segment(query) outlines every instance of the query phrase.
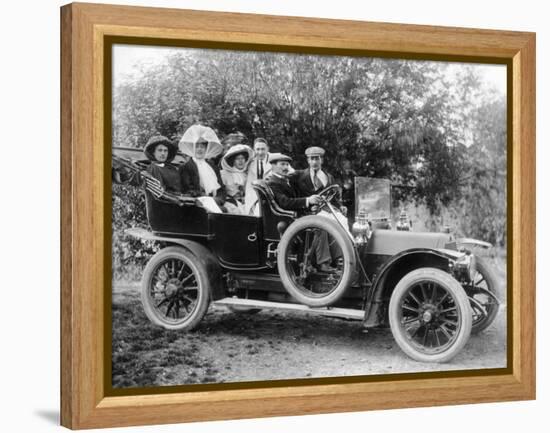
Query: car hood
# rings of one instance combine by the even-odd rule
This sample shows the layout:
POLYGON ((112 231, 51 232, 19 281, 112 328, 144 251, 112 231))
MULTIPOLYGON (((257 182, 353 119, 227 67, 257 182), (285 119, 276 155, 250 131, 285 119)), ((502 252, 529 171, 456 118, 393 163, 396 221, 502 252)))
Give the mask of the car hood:
POLYGON ((373 254, 388 255, 392 256, 406 250, 418 248, 443 249, 456 250, 456 246, 453 237, 449 234, 441 233, 419 232, 398 231, 388 230, 374 230, 367 244, 367 253, 373 254))

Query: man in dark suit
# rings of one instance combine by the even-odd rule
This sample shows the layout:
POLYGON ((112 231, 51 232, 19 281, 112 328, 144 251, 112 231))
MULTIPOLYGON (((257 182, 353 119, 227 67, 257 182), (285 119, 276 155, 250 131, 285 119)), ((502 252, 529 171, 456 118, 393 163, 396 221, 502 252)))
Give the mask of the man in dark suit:
POLYGON ((319 196, 312 194, 309 196, 298 196, 296 189, 289 182, 288 176, 292 159, 288 156, 280 153, 273 153, 268 157, 272 172, 267 181, 274 195, 276 201, 283 209, 299 211, 305 211, 312 206, 320 204, 321 200, 319 196))
MULTIPOLYGON (((290 176, 290 181, 299 195, 304 195, 317 194, 328 186, 337 185, 334 176, 322 169, 322 167, 325 150, 317 146, 313 146, 306 149, 305 153, 309 167, 305 169, 297 171, 290 176)), ((323 231, 318 233, 315 237, 314 242, 317 262, 323 261, 329 263, 336 258, 341 257, 342 253, 338 245, 334 243, 329 242, 327 233, 323 231), (330 247, 325 247, 325 245, 330 245, 330 247)), ((331 204, 340 210, 341 214, 345 215, 347 211, 346 207, 342 205, 341 194, 340 192, 332 199, 331 204)), ((345 229, 349 225, 345 223, 345 229)))
MULTIPOLYGON (((311 195, 316 194, 325 188, 329 186, 337 184, 334 177, 322 168, 323 159, 325 152, 321 147, 314 146, 306 149, 305 153, 309 167, 306 169, 298 170, 290 176, 290 181, 300 195, 311 195)), ((341 198, 341 194, 337 194, 337 196, 333 199, 332 204, 341 209, 342 213, 346 213, 346 209, 342 205, 341 198)))
MULTIPOLYGON (((314 206, 318 206, 322 201, 321 197, 315 194, 305 195, 300 195, 289 180, 288 176, 292 159, 285 155, 278 153, 270 155, 269 161, 272 167, 272 173, 267 182, 273 192, 276 202, 284 209, 300 211, 305 211, 314 206)), ((332 272, 334 269, 329 266, 332 259, 326 231, 319 236, 315 236, 312 247, 314 248, 317 267, 321 272, 332 272)))

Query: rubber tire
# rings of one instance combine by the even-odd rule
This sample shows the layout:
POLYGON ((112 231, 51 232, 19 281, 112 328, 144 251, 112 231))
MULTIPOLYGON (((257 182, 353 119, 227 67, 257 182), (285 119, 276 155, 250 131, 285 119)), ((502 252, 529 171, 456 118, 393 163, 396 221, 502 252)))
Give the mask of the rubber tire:
POLYGON ((449 274, 439 269, 433 268, 419 268, 407 274, 399 281, 394 290, 390 299, 389 308, 388 312, 391 331, 395 340, 401 349, 411 358, 420 362, 441 363, 449 361, 459 353, 467 342, 470 336, 472 324, 472 314, 469 300, 461 284, 449 274), (458 307, 462 325, 457 340, 446 351, 435 354, 428 354, 418 351, 414 345, 410 344, 406 335, 401 326, 400 304, 402 298, 410 286, 424 280, 431 280, 436 282, 447 289, 453 297, 455 302, 458 307))
POLYGON ((302 304, 312 307, 323 307, 331 305, 340 300, 351 283, 355 275, 356 261, 356 257, 352 242, 347 233, 335 222, 323 216, 310 215, 300 218, 292 223, 285 231, 278 246, 277 261, 278 271, 283 285, 289 294, 297 301, 302 304), (290 242, 296 233, 307 228, 318 228, 324 230, 334 238, 342 250, 344 262, 344 271, 341 279, 337 287, 326 296, 318 297, 311 297, 306 295, 297 287, 288 274, 285 258, 290 242))
POLYGON ((141 299, 144 310, 147 316, 151 322, 166 329, 187 331, 196 327, 205 315, 209 306, 211 295, 210 283, 207 272, 194 255, 188 250, 182 247, 176 246, 170 246, 159 251, 149 260, 144 270, 141 285, 141 299), (156 313, 155 307, 150 304, 150 299, 148 295, 149 287, 154 271, 160 263, 171 258, 175 258, 183 261, 188 264, 195 276, 199 288, 198 293, 198 300, 195 309, 179 323, 175 323, 166 321, 156 313))
MULTIPOLYGON (((487 283, 488 288, 498 299, 499 298, 501 290, 496 276, 494 272, 487 262, 480 257, 476 256, 476 271, 483 275, 487 283)), ((499 304, 493 304, 491 309, 490 308, 486 317, 477 323, 472 323, 472 334, 477 334, 485 330, 492 324, 496 317, 499 309, 499 304)))

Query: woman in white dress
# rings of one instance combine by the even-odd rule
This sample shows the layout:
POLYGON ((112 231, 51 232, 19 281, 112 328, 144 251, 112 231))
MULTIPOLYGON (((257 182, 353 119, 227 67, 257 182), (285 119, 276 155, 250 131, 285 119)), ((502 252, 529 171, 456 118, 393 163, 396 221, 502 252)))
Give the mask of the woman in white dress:
POLYGON ((247 179, 247 175, 248 165, 252 159, 254 151, 249 146, 242 144, 238 144, 231 147, 223 157, 221 163, 221 178, 225 187, 226 197, 225 208, 231 213, 247 215, 245 205, 245 194, 247 179))
MULTIPOLYGON (((224 211, 225 192, 218 168, 208 160, 214 158, 222 152, 222 146, 216 134, 211 128, 200 125, 194 125, 187 129, 179 143, 179 149, 183 154, 191 157, 188 162, 180 167, 181 184, 183 193, 200 198, 205 197, 215 201, 214 208, 219 207, 218 211, 224 211)), ((202 201, 203 205, 211 202, 208 201, 202 201)))

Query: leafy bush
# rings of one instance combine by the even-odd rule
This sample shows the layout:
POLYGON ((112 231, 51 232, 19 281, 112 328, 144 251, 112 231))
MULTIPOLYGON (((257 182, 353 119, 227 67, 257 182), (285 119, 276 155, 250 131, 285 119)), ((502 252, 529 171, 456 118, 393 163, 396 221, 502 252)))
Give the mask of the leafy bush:
POLYGON ((112 184, 112 271, 114 280, 122 279, 131 281, 140 279, 142 270, 145 264, 158 249, 158 245, 154 242, 134 238, 123 233, 127 229, 133 227, 148 228, 144 194, 142 188, 130 185, 112 184))

